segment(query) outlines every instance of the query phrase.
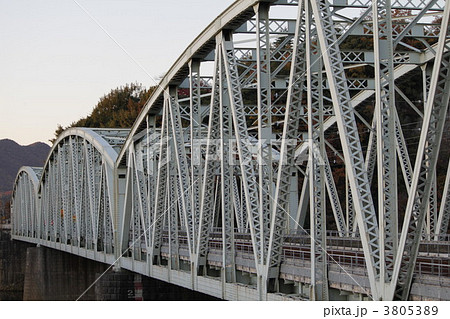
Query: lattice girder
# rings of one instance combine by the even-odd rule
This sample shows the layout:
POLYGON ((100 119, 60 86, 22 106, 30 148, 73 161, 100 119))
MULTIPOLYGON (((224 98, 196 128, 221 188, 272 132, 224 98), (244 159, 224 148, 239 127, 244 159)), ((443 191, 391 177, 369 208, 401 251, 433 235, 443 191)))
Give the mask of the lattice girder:
POLYGON ((174 281, 194 290, 209 289, 222 298, 237 298, 229 292, 241 283, 257 299, 266 300, 283 291, 304 292, 282 272, 292 260, 286 248, 299 233, 312 235, 306 245, 311 257, 311 282, 310 299, 326 299, 336 296, 328 282, 331 257, 326 255, 328 234, 357 242, 370 286, 363 297, 391 300, 397 287, 397 298, 408 299, 418 247, 424 238, 438 240, 446 236, 450 215, 450 168, 444 183, 441 172, 435 172, 436 161, 442 167, 442 153, 437 148, 444 123, 450 84, 441 80, 448 75, 448 34, 442 36, 434 15, 448 19, 448 3, 442 0, 299 0, 243 0, 235 2, 199 35, 161 79, 130 132, 111 129, 76 129, 64 132, 52 149, 35 193, 27 191, 33 186, 23 173, 15 184, 13 236, 105 262, 116 262, 117 266, 147 275, 174 281), (397 214, 402 214, 406 196, 409 200, 400 245, 397 253, 397 214), (423 139, 417 142, 418 126, 424 116, 423 139), (417 88, 410 89, 405 83, 418 75, 417 88), (429 72, 434 60, 443 65, 439 71, 429 72), (413 170, 411 160, 416 157, 423 164, 413 170), (397 164, 404 176, 397 179, 397 164), (37 204, 33 206, 33 194, 38 194, 37 204), (207 286, 213 279, 220 287, 207 286))

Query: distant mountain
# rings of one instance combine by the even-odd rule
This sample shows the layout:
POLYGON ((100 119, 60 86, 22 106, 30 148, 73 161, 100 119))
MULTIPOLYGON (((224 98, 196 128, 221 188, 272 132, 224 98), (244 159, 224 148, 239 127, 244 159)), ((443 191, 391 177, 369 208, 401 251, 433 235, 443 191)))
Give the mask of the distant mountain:
POLYGON ((42 167, 50 151, 50 147, 46 144, 39 142, 26 146, 22 146, 9 139, 2 139, 0 142, 0 193, 12 191, 14 182, 19 168, 22 166, 33 166, 42 167))

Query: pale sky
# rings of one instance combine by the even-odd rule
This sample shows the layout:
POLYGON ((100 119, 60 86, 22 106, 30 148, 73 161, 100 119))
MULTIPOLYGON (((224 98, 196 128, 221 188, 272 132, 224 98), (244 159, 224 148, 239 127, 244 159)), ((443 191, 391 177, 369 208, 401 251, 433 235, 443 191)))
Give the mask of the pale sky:
POLYGON ((157 79, 166 72, 193 39, 216 17, 235 0, 73 0, 0 0, 0 139, 9 138, 24 146, 39 141, 49 143, 58 124, 65 126, 89 114, 102 96, 118 86, 133 82, 141 83, 147 87, 154 85, 152 78, 157 79), (107 34, 108 32, 120 45, 116 44, 107 34), (96 24, 89 14, 102 26, 96 24))

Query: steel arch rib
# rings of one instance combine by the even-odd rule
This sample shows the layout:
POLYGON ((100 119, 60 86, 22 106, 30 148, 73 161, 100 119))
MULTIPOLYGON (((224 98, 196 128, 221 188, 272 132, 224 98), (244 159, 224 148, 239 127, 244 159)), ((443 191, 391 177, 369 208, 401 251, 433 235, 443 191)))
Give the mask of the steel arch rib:
POLYGON ((27 230, 27 236, 36 237, 40 228, 36 223, 39 220, 38 209, 40 201, 37 195, 39 185, 39 181, 42 172, 42 168, 24 166, 19 169, 16 177, 13 192, 11 203, 12 203, 12 210, 11 214, 14 219, 13 224, 15 226, 13 229, 13 235, 24 235, 27 230))
MULTIPOLYGON (((72 128, 63 132, 55 142, 42 169, 32 168, 23 168, 19 173, 21 177, 25 173, 32 177, 28 188, 33 189, 34 196, 39 199, 33 207, 33 214, 27 217, 34 224, 33 235, 29 240, 36 243, 66 251, 103 262, 112 262, 114 258, 115 236, 114 197, 114 165, 117 158, 117 147, 124 141, 129 129, 100 129, 72 128)), ((17 234, 17 239, 27 239, 23 234, 17 234)), ((20 177, 15 183, 20 186, 20 177)))
MULTIPOLYGON (((227 78, 235 81, 230 83, 230 91, 236 96, 230 95, 232 100, 239 99, 239 90, 254 84, 261 96, 253 110, 260 109, 255 115, 259 116, 257 134, 260 138, 264 135, 264 124, 271 121, 265 118, 266 98, 266 93, 272 89, 260 81, 266 81, 270 76, 264 69, 264 58, 271 53, 262 53, 266 47, 267 28, 271 25, 266 19, 265 4, 259 1, 238 1, 217 18, 186 50, 176 62, 161 81, 158 88, 137 120, 127 141, 119 156, 119 163, 129 149, 131 143, 139 143, 138 138, 134 139, 133 135, 138 137, 143 127, 144 119, 150 115, 156 118, 160 113, 163 103, 164 92, 169 87, 175 87, 181 84, 184 78, 188 79, 191 97, 190 101, 191 115, 196 117, 195 129, 192 124, 193 118, 190 119, 191 123, 189 136, 193 139, 196 132, 200 136, 204 136, 206 131, 200 132, 206 125, 197 123, 207 117, 207 112, 198 109, 198 100, 201 95, 198 91, 198 78, 201 77, 198 67, 198 61, 206 60, 211 61, 214 54, 217 62, 217 56, 221 54, 226 63, 231 61, 231 65, 225 65, 225 70, 228 74, 227 78), (238 23, 233 26, 233 20, 240 20, 239 24, 253 16, 256 12, 256 21, 251 21, 251 25, 246 31, 251 30, 256 33, 257 45, 254 50, 257 54, 256 61, 252 60, 252 65, 258 70, 244 79, 238 79, 242 82, 239 84, 235 75, 232 47, 225 53, 220 45, 214 53, 213 46, 217 45, 216 40, 221 38, 216 36, 224 32, 234 32, 229 30, 245 30, 245 27, 237 28, 238 23)), ((339 128, 342 138, 347 166, 357 167, 357 171, 350 174, 350 182, 357 212, 362 215, 359 219, 360 228, 365 227, 362 231, 362 237, 369 234, 369 240, 363 239, 366 258, 370 275, 372 292, 375 298, 380 298, 385 295, 384 288, 375 283, 379 278, 381 272, 385 270, 382 265, 384 257, 380 251, 382 245, 384 251, 384 242, 379 243, 378 226, 370 193, 371 176, 367 178, 367 166, 361 156, 362 152, 355 124, 356 120, 352 118, 353 110, 360 102, 365 100, 375 93, 374 89, 364 89, 352 100, 339 93, 333 96, 335 107, 337 111, 337 105, 343 105, 337 100, 344 101, 346 109, 337 116, 332 114, 325 119, 323 124, 324 130, 328 129, 332 124, 336 123, 336 118, 340 123, 339 128)), ((278 246, 275 250, 271 247, 273 238, 267 236, 265 230, 267 222, 264 218, 264 209, 266 205, 261 197, 273 186, 275 195, 279 192, 278 185, 272 185, 272 181, 265 185, 258 185, 258 195, 253 193, 253 179, 259 180, 259 184, 265 184, 267 176, 263 168, 256 170, 252 164, 247 167, 241 166, 241 173, 245 174, 240 178, 244 180, 242 190, 246 193, 246 197, 241 195, 241 200, 248 202, 258 198, 259 207, 249 206, 249 216, 253 216, 250 224, 257 227, 251 227, 253 247, 256 254, 255 267, 270 267, 276 265, 276 258, 272 260, 272 253, 277 254, 278 246), (252 199, 245 198, 252 192, 252 199), (268 248, 270 256, 266 256, 268 248), (268 240, 269 246, 265 245, 268 240)), ((346 78, 342 76, 343 72, 337 57, 341 52, 339 48, 334 48, 335 44, 341 42, 354 31, 358 29, 364 18, 371 10, 371 1, 351 1, 347 6, 361 6, 366 8, 365 14, 348 28, 348 32, 339 38, 338 42, 334 41, 332 28, 333 22, 331 16, 335 13, 327 12, 327 6, 335 4, 322 1, 318 4, 313 2, 314 16, 317 21, 319 38, 322 47, 322 52, 325 57, 325 63, 329 81, 338 76, 338 80, 331 84, 331 90, 348 93, 348 89, 345 84, 346 78)), ((384 135, 389 139, 389 143, 385 142, 379 149, 393 150, 391 157, 396 158, 395 149, 388 145, 397 146, 399 155, 403 156, 402 169, 407 176, 409 171, 408 154, 406 149, 402 150, 404 140, 399 123, 395 123, 398 137, 394 137, 392 120, 389 126, 380 120, 379 125, 383 125, 383 129, 379 129, 380 134, 384 131, 384 135)), ((200 254, 197 258, 204 259, 206 242, 200 243, 200 237, 207 233, 203 227, 215 222, 210 220, 209 211, 207 217, 201 207, 200 214, 196 211, 200 208, 195 208, 195 215, 199 217, 199 232, 203 235, 199 235, 195 246, 200 254)), ((383 70, 385 78, 389 78, 390 84, 390 92, 394 92, 393 80, 413 70, 418 65, 406 64, 394 69, 392 65, 387 69, 383 70)), ((202 203, 220 203, 218 196, 226 196, 215 193, 212 189, 205 190, 205 186, 212 187, 216 184, 210 176, 205 176, 202 195, 200 199, 202 203)), ((239 139, 246 138, 246 132, 242 132, 245 128, 243 114, 233 114, 234 118, 235 132, 239 139)), ((437 1, 433 0, 427 7, 422 3, 425 8, 421 8, 415 4, 408 2, 407 4, 416 10, 421 9, 420 17, 429 8, 437 6, 440 11, 442 6, 436 5, 437 1)), ((334 209, 338 222, 338 227, 341 232, 346 226, 342 216, 341 210, 336 203, 334 209)), ((273 236, 274 228, 278 228, 284 222, 275 220, 278 214, 272 213, 269 235, 273 236)), ((176 112, 181 112, 181 119, 189 120, 188 114, 189 106, 176 105, 176 112)), ((328 169, 327 184, 334 203, 338 201, 332 186, 332 177, 328 169)), ((422 56, 423 61, 433 59, 433 50, 431 46, 422 56)), ((237 141, 241 159, 244 153, 250 157, 255 155, 243 149, 242 142, 237 141)), ((403 37, 408 35, 407 31, 395 35, 396 44, 401 43, 403 37)), ((189 199, 199 197, 195 196, 182 196, 181 207, 188 203, 189 199)), ((401 1, 393 1, 392 8, 398 9, 406 4, 401 1)), ((295 1, 266 1, 270 4, 279 4, 296 3, 295 1)), ((212 173, 210 161, 206 160, 204 172, 212 173)), ((214 119, 217 114, 210 113, 210 123, 219 123, 220 118, 214 119)), ((187 166, 183 175, 192 177, 196 174, 192 170, 190 175, 187 166)), ((259 149, 259 156, 264 158, 268 155, 264 149, 259 149)), ((416 18, 408 27, 409 31, 416 25, 419 18, 416 18)), ((185 141, 186 149, 189 142, 192 152, 194 141, 185 141)), ((296 153, 306 149, 300 143, 296 153)), ((235 186, 232 196, 237 197, 239 193, 235 186)), ((215 88, 211 86, 213 93, 204 96, 214 97, 215 88)), ((188 185, 183 185, 181 192, 187 191, 188 185)), ((397 201, 396 197, 392 194, 390 202, 397 201)), ((386 162, 393 163, 393 159, 387 157, 386 162)), ((242 208, 235 204, 234 206, 237 211, 242 208)), ((184 155, 189 162, 189 152, 184 155)), ((277 230, 277 236, 282 237, 282 233, 277 230)), ((383 174, 389 176, 391 169, 383 174)), ((292 29, 289 29, 289 36, 292 37, 292 29)), ((395 178, 393 182, 389 181, 390 186, 395 184, 395 178)), ((256 131, 256 127, 248 129, 256 131)), ((387 235, 396 237, 394 233, 387 235)), ((233 40, 228 45, 233 46, 233 40)), ((239 104, 239 110, 244 108, 239 104)), ((192 208, 197 204, 191 203, 192 208)), ((269 210, 275 212, 274 207, 269 210)), ((212 105, 209 111, 213 112, 212 105)), ((238 199, 232 198, 235 203, 238 199)), ((237 109, 231 108, 235 113, 237 109)), ((382 22, 378 25, 383 27, 382 22)), ((206 156, 210 155, 207 150, 206 156)), ((242 228, 242 221, 239 226, 242 228)), ((387 39, 392 43, 392 39, 387 39)), ((180 136, 175 139, 180 140, 180 136)), ((200 263, 204 265, 204 260, 200 263)), ((274 171, 279 168, 275 167, 274 171)))
MULTIPOLYGON (((362 243, 363 264, 368 273, 370 291, 363 293, 377 300, 391 299, 396 284, 404 299, 408 298, 414 268, 399 256, 403 253, 415 260, 422 229, 404 229, 395 265, 398 184, 403 182, 410 197, 403 227, 420 225, 428 189, 414 202, 418 187, 431 181, 416 168, 412 173, 409 153, 414 156, 403 130, 393 96, 397 92, 416 112, 418 107, 395 85, 400 77, 448 51, 448 36, 435 45, 424 43, 425 49, 414 48, 405 40, 421 28, 420 19, 430 12, 448 15, 450 10, 442 5, 443 1, 379 0, 332 1, 328 0, 241 0, 234 3, 213 21, 186 49, 164 76, 129 132, 123 130, 120 145, 113 145, 104 130, 75 128, 64 132, 55 143, 45 165, 36 194, 42 194, 40 213, 33 216, 32 192, 17 191, 17 207, 23 207, 23 213, 15 214, 15 226, 20 238, 38 228, 39 239, 52 247, 102 261, 121 257, 118 266, 161 279, 181 282, 182 286, 195 290, 208 289, 221 298, 237 298, 232 291, 242 283, 248 284, 255 299, 266 300, 281 292, 283 285, 295 290, 284 276, 287 263, 286 248, 293 229, 302 230, 306 214, 310 215, 311 241, 309 246, 311 275, 309 299, 326 299, 332 296, 328 273, 332 263, 327 253, 327 214, 341 237, 347 235, 357 224, 360 235, 351 238, 362 243), (341 46, 353 35, 370 37, 380 29, 384 37, 376 41, 374 50, 343 50, 341 46), (403 31, 395 31, 385 10, 411 8, 415 13, 403 31), (374 66, 376 76, 361 80, 349 78, 347 71, 355 66, 374 66), (298 9, 298 19, 272 18, 273 6, 292 5, 298 9), (364 8, 360 18, 343 17, 338 11, 345 8, 364 8), (343 171, 350 187, 343 196, 335 180, 343 171), (354 108, 376 94, 376 110, 354 108), (372 195, 374 186, 379 188, 378 218, 372 195), (344 168, 334 173, 331 151, 344 168), (404 181, 396 180, 397 157, 404 175, 404 181), (240 36, 251 38, 251 47, 241 47, 240 36), (361 127, 373 129, 366 142, 361 127), (307 165, 298 159, 309 149, 307 165), (347 222, 344 218, 342 197, 346 198, 347 222), (214 60, 214 68, 207 76, 204 72, 214 60), (371 22, 365 21, 371 11, 376 15, 371 22), (422 205, 418 213, 412 207, 418 201, 422 205), (211 275, 220 288, 210 286, 211 275), (377 178, 371 178, 378 161, 377 178), (326 192, 332 207, 328 210, 326 192), (298 224, 286 223, 288 217, 298 224)), ((447 228, 449 195, 444 194, 440 215, 427 224, 447 228)), ((17 189, 31 189, 32 181, 18 178, 17 189)), ((440 97, 448 100, 449 84, 441 84, 440 97)), ((427 143, 422 140, 417 155, 422 156, 427 143)), ((443 192, 449 193, 450 178, 448 173, 443 192)))

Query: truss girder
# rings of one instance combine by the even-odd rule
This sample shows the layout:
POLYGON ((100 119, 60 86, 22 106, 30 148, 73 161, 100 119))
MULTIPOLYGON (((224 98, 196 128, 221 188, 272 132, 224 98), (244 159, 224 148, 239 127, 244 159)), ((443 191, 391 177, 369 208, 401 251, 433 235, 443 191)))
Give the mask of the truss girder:
POLYGON ((16 177, 13 192, 11 203, 12 214, 13 234, 16 235, 35 238, 39 238, 39 233, 41 228, 40 223, 40 217, 38 213, 40 202, 37 196, 37 191, 39 186, 39 182, 42 172, 42 168, 23 166, 25 167, 21 167, 16 177))
POLYGON ((255 7, 256 17, 256 34, 257 42, 256 46, 257 74, 257 103, 258 113, 257 117, 258 127, 258 152, 257 156, 258 168, 259 212, 259 221, 261 228, 260 240, 262 248, 261 263, 266 263, 270 232, 270 218, 272 190, 273 173, 272 164, 272 149, 271 145, 272 133, 271 88, 270 61, 270 40, 269 36, 271 32, 269 17, 269 5, 266 3, 260 3, 255 7))
POLYGON ((307 95, 308 113, 309 165, 310 208, 311 238, 311 300, 329 300, 327 263, 326 246, 326 228, 325 215, 326 211, 325 186, 325 149, 323 125, 324 112, 323 111, 323 105, 322 70, 323 66, 321 57, 313 52, 320 52, 320 45, 314 40, 313 33, 315 26, 309 2, 305 1, 305 7, 306 29, 306 52, 310 53, 306 55, 307 69, 312 70, 307 73, 307 95))
POLYGON ((201 90, 200 61, 196 60, 193 60, 189 63, 190 71, 190 137, 191 146, 190 144, 191 155, 190 166, 192 186, 191 192, 192 212, 194 216, 195 230, 192 243, 194 251, 196 244, 196 239, 198 235, 200 213, 202 178, 202 167, 203 163, 202 152, 202 146, 200 142, 202 138, 201 127, 202 127, 201 106, 201 90))
POLYGON ((191 261, 194 262, 195 256, 194 240, 197 236, 197 222, 196 217, 192 209, 192 191, 191 176, 186 155, 184 136, 179 110, 179 106, 171 92, 166 92, 166 100, 167 108, 170 118, 169 126, 172 131, 168 133, 171 134, 171 143, 173 147, 173 158, 168 159, 176 161, 177 175, 179 179, 180 189, 180 198, 182 213, 186 224, 185 225, 188 237, 188 245, 191 258, 191 261))
POLYGON ((377 222, 363 157, 359 136, 351 104, 339 48, 336 44, 336 36, 333 25, 331 12, 327 1, 313 1, 311 5, 316 23, 317 32, 321 48, 328 80, 330 84, 330 90, 333 100, 334 109, 336 116, 345 158, 351 168, 348 171, 355 210, 359 228, 362 234, 361 239, 364 248, 366 263, 373 296, 377 299, 379 294, 376 290, 375 280, 378 278, 380 271, 380 249, 378 241, 378 222, 377 222))
POLYGON ((253 155, 250 150, 250 140, 247 127, 243 101, 236 61, 234 54, 233 44, 230 33, 227 32, 222 35, 220 53, 223 59, 225 79, 228 90, 233 126, 234 131, 236 135, 236 145, 241 172, 241 176, 245 197, 252 239, 253 248, 258 276, 262 276, 262 270, 260 266, 265 263, 264 256, 264 243, 260 240, 264 235, 264 224, 261 220, 259 205, 259 196, 258 191, 259 187, 256 176, 253 161, 253 155))
POLYGON ((72 128, 62 133, 55 143, 43 168, 23 168, 19 173, 13 197, 13 215, 20 216, 23 226, 21 232, 17 231, 13 235, 34 238, 35 242, 47 245, 64 245, 78 252, 82 249, 97 259, 104 261, 107 255, 114 256, 116 230, 114 222, 114 166, 117 156, 117 151, 113 148, 119 144, 110 145, 105 139, 116 137, 123 139, 128 130, 95 130, 80 128, 72 128), (20 208, 26 215, 16 210, 26 202, 25 208, 20 208), (27 182, 28 192, 23 191, 23 184, 27 182))
POLYGON ((395 104, 394 95, 395 91, 393 73, 394 67, 393 58, 393 32, 390 0, 373 1, 373 33, 375 64, 375 103, 377 142, 378 210, 380 259, 384 261, 380 268, 380 290, 385 289, 385 282, 389 283, 391 278, 393 265, 398 243, 397 228, 397 161, 395 149, 395 104))
MULTIPOLYGON (((200 208, 198 237, 196 239, 197 266, 205 266, 208 244, 208 240, 214 219, 214 213, 216 205, 216 191, 217 183, 216 172, 219 168, 219 163, 216 156, 219 150, 219 146, 216 142, 220 136, 220 106, 222 94, 223 77, 222 73, 223 66, 221 54, 217 54, 215 60, 213 84, 207 137, 207 141, 204 165, 200 208)), ((222 44, 218 41, 216 45, 216 52, 220 52, 222 44)))
MULTIPOLYGON (((230 162, 231 158, 230 153, 230 140, 232 136, 232 124, 230 108, 230 97, 226 93, 230 91, 228 87, 227 82, 222 76, 222 88, 220 96, 221 103, 219 107, 220 113, 219 126, 220 132, 219 136, 220 172, 220 198, 222 234, 222 274, 224 282, 234 282, 235 280, 234 223, 234 214, 232 204, 232 197, 233 167, 230 162)), ((221 71, 225 67, 224 63, 221 64, 221 71)))
POLYGON ((450 161, 449 161, 442 197, 440 207, 439 214, 436 226, 436 236, 435 240, 439 240, 442 235, 442 237, 447 234, 447 230, 449 225, 450 215, 450 161))
POLYGON ((405 214, 398 252, 396 259, 393 277, 397 286, 395 290, 395 296, 403 300, 408 298, 411 283, 416 259, 425 219, 426 209, 429 199, 439 150, 450 97, 450 54, 443 50, 447 44, 446 39, 449 33, 449 23, 450 5, 447 1, 440 29, 446 31, 440 33, 440 40, 436 53, 428 96, 424 114, 423 121, 410 192, 405 214))
POLYGON ((170 123, 168 112, 168 100, 166 99, 164 103, 160 137, 159 146, 159 154, 157 176, 155 191, 154 213, 151 226, 152 228, 150 254, 152 261, 155 257, 159 256, 161 247, 164 214, 166 213, 167 201, 166 202, 169 171, 170 155, 170 143, 169 139, 170 123))
POLYGON ((289 83, 287 94, 285 117, 281 145, 280 158, 278 166, 275 190, 273 200, 270 228, 270 238, 267 267, 279 267, 283 235, 284 224, 289 210, 289 198, 290 180, 292 177, 292 172, 296 169, 293 164, 294 153, 297 143, 298 129, 301 117, 304 112, 305 107, 302 103, 305 83, 306 63, 305 41, 306 37, 304 7, 304 2, 300 1, 298 8, 297 18, 289 83))
POLYGON ((345 232, 347 228, 347 224, 344 217, 341 204, 339 199, 336 185, 334 180, 331 166, 326 151, 321 153, 323 161, 325 178, 325 183, 327 190, 330 202, 332 203, 331 207, 333 211, 334 218, 336 222, 336 226, 340 236, 344 236, 345 232))
POLYGON ((179 197, 179 193, 177 187, 177 181, 175 175, 168 176, 169 192, 166 201, 166 206, 169 207, 168 217, 169 239, 169 264, 171 269, 179 269, 179 235, 178 208, 176 204, 179 197))
POLYGON ((435 165, 442 166, 441 144, 449 98, 448 67, 449 63, 448 4, 442 0, 384 0, 372 1, 286 0, 270 1, 238 0, 202 32, 168 71, 138 117, 130 132, 111 129, 75 129, 64 132, 54 145, 37 184, 29 170, 22 170, 17 177, 13 200, 13 231, 15 236, 65 249, 101 261, 119 257, 118 266, 150 275, 172 277, 190 270, 184 286, 196 290, 213 274, 222 286, 222 297, 233 283, 254 285, 258 299, 266 300, 271 292, 280 292, 282 285, 291 285, 279 275, 287 257, 283 248, 292 231, 310 233, 311 283, 310 298, 325 300, 333 297, 328 284, 327 227, 337 231, 338 236, 360 240, 370 286, 369 297, 378 300, 408 297, 420 244, 425 239, 441 240, 446 237, 450 215, 450 167, 444 183, 435 165), (423 96, 404 88, 404 75, 413 74, 420 65, 423 71, 423 96), (443 16, 443 26, 428 22, 430 14, 443 16), (363 49, 355 48, 355 38, 374 44, 363 49), (286 9, 297 10, 297 20, 283 17, 286 9), (359 8, 360 16, 355 18, 344 9, 359 8), (408 197, 405 220, 397 221, 405 209, 404 197, 408 197), (406 17, 398 16, 397 9, 411 10, 406 17), (246 239, 245 253, 237 242, 246 239), (404 176, 397 180, 397 164, 404 176), (244 269, 236 260, 246 258, 244 269), (398 224, 403 227, 398 244, 398 224), (287 6, 282 10, 275 10, 275 6, 287 6), (414 132, 422 136, 418 143, 414 132))

